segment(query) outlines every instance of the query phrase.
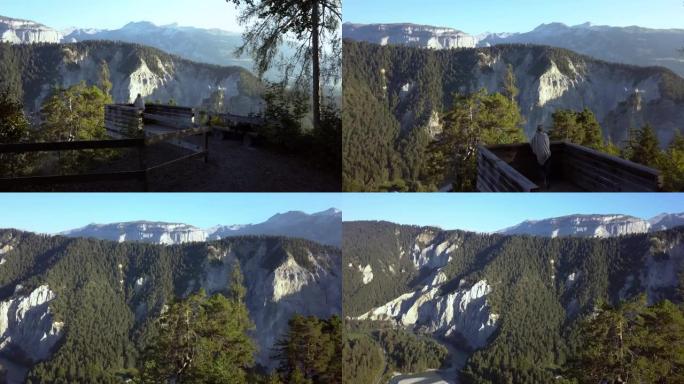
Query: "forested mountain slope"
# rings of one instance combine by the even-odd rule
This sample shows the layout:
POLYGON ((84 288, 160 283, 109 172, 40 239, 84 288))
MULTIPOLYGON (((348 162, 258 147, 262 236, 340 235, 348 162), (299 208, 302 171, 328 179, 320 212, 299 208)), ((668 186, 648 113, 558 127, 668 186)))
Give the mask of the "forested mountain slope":
POLYGON ((383 222, 345 222, 344 226, 343 249, 343 306, 345 315, 360 320, 388 321, 398 327, 445 338, 456 347, 471 351, 471 356, 462 372, 465 383, 531 383, 548 382, 560 374, 577 342, 574 332, 579 322, 603 302, 614 304, 645 294, 650 304, 666 299, 681 303, 684 284, 684 229, 679 228, 662 232, 600 239, 574 238, 550 238, 477 234, 459 231, 444 231, 437 228, 406 226, 383 222))
POLYGON ((632 129, 651 123, 662 146, 667 146, 684 119, 684 80, 669 70, 656 67, 640 67, 604 62, 563 49, 543 46, 515 45, 502 45, 486 48, 451 50, 432 50, 399 46, 383 46, 345 40, 343 73, 345 106, 343 116, 345 130, 343 134, 344 176, 346 181, 373 186, 394 179, 419 180, 424 172, 427 146, 443 129, 441 118, 453 105, 456 95, 471 94, 481 89, 491 92, 502 92, 506 74, 510 64, 519 90, 516 99, 524 120, 525 131, 529 136, 540 123, 548 129, 553 125, 551 116, 556 110, 565 109, 580 111, 587 108, 594 112, 603 130, 603 136, 618 144, 623 144, 632 129))
POLYGON ((221 111, 244 115, 261 112, 265 103, 261 97, 261 83, 248 71, 239 67, 222 67, 214 65, 197 63, 165 53, 157 49, 129 43, 96 41, 68 44, 35 44, 13 45, 0 42, 0 69, 4 75, 0 80, 0 87, 10 89, 11 93, 22 98, 26 111, 37 111, 55 86, 68 87, 83 81, 89 84, 100 84, 103 62, 107 63, 112 85, 112 96, 115 102, 124 103, 132 102, 139 93, 148 100, 166 103, 171 99, 179 105, 217 109, 216 100, 223 100, 221 111))
POLYGON ((173 298, 184 297, 203 288, 208 293, 224 293, 228 290, 229 276, 236 262, 244 273, 245 301, 255 328, 251 335, 257 341, 257 363, 272 367, 271 348, 287 329, 287 322, 295 314, 310 315, 325 318, 341 313, 340 284, 341 276, 340 249, 303 240, 274 237, 239 237, 212 242, 170 246, 39 235, 13 230, 1 230, 0 238, 0 352, 13 363, 28 366, 31 382, 118 382, 137 366, 139 355, 150 336, 154 321, 173 298))

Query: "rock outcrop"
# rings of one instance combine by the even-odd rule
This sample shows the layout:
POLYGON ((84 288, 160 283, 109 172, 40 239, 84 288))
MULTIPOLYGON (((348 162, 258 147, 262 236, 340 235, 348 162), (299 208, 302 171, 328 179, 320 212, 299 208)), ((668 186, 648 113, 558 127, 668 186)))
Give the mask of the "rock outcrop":
POLYGON ((493 313, 485 297, 493 290, 486 280, 482 280, 465 289, 459 289, 451 293, 440 294, 441 283, 426 286, 421 289, 401 296, 358 317, 359 320, 387 320, 392 321, 401 326, 423 331, 440 336, 449 337, 461 337, 466 340, 471 348, 481 348, 485 346, 497 327, 498 315, 493 313))
POLYGON ((44 25, 31 21, 0 16, 0 42, 6 42, 16 44, 47 43, 59 43, 63 37, 61 33, 44 25))
POLYGON ((575 215, 539 220, 528 220, 512 227, 501 230, 496 233, 511 235, 529 235, 547 237, 590 237, 603 238, 634 234, 645 233, 665 230, 684 225, 684 214, 667 214, 663 213, 648 220, 626 215, 575 215))
POLYGON ((474 48, 478 42, 476 38, 461 31, 455 29, 405 23, 401 24, 368 24, 370 25, 345 23, 343 26, 343 37, 359 41, 364 41, 384 45, 403 45, 434 49, 474 48))
POLYGON ((27 294, 16 293, 10 299, 0 302, 0 351, 18 354, 35 362, 46 359, 50 356, 52 349, 62 336, 63 323, 54 320, 49 304, 57 295, 46 285, 42 285, 27 294))
POLYGON ((85 227, 64 232, 60 234, 70 237, 88 237, 119 242, 130 241, 135 241, 170 245, 191 242, 198 242, 205 241, 207 237, 206 231, 186 224, 181 224, 141 221, 137 222, 118 223, 99 225, 101 224, 92 224, 85 227))
POLYGON ((266 242, 252 241, 222 249, 210 245, 207 252, 208 258, 199 284, 209 293, 224 292, 229 288, 229 277, 234 264, 238 262, 244 275, 247 290, 246 303, 257 330, 254 334, 259 348, 257 359, 259 363, 272 367, 274 363, 269 357, 272 347, 277 340, 287 329, 287 322, 294 314, 311 315, 323 318, 341 314, 341 254, 337 251, 315 253, 307 249, 302 251, 306 256, 302 259, 297 260, 292 253, 286 252, 279 261, 274 259, 277 250, 268 248, 266 242))

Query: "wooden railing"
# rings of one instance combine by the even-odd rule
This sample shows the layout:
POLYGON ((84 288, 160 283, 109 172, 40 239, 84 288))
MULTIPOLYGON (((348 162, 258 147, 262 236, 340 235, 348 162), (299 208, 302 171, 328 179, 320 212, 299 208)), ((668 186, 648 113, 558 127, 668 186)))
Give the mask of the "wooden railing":
POLYGON ((206 126, 202 127, 194 125, 194 109, 190 108, 170 106, 160 106, 152 104, 147 106, 144 113, 130 105, 105 105, 105 127, 112 140, 8 144, 0 145, 0 154, 20 153, 53 152, 72 150, 79 150, 137 148, 139 168, 131 171, 78 174, 0 178, 0 190, 15 190, 19 188, 32 186, 126 180, 137 180, 143 183, 143 190, 149 190, 147 173, 185 160, 202 157, 207 164, 209 155, 208 144, 208 134, 212 128, 206 126), (147 164, 146 147, 165 142, 169 142, 180 147, 190 149, 193 153, 159 164, 151 166, 147 164), (202 144, 197 145, 186 142, 180 139, 203 134, 202 144), (162 130, 153 132, 145 132, 145 121, 162 130), (130 135, 139 136, 130 139, 130 135))
MULTIPOLYGON (((552 176, 567 182, 582 190, 594 192, 648 192, 661 190, 662 182, 660 174, 657 170, 581 146, 566 142, 553 142, 551 146, 552 176)), ((493 192, 508 191, 534 192, 540 189, 532 180, 539 172, 539 166, 529 144, 514 144, 479 147, 477 188, 481 191, 493 192)))
POLYGON ((80 183, 123 180, 137 180, 144 184, 144 189, 147 190, 147 171, 144 166, 144 155, 145 139, 122 139, 119 140, 77 141, 69 142, 25 143, 0 145, 0 154, 19 153, 51 152, 73 150, 113 149, 130 148, 137 148, 141 169, 131 171, 100 173, 19 177, 7 178, 0 178, 0 190, 14 190, 19 187, 72 183, 80 183))

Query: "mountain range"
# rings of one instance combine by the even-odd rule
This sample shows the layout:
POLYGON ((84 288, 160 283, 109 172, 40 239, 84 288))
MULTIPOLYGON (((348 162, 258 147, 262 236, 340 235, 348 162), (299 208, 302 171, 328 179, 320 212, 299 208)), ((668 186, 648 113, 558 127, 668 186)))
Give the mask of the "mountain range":
POLYGON ((219 225, 205 229, 186 224, 143 221, 102 224, 91 224, 84 227, 61 232, 60 235, 71 237, 82 237, 116 241, 120 242, 129 241, 171 245, 192 242, 200 242, 218 240, 230 237, 255 235, 281 236, 306 239, 320 243, 339 247, 341 243, 342 212, 332 208, 327 210, 311 214, 295 211, 277 214, 262 223, 242 225, 219 225))
MULTIPOLYGON (((578 322, 591 315, 602 302, 614 304, 644 295, 650 304, 665 299, 682 302, 684 262, 684 228, 680 227, 663 231, 606 238, 560 237, 556 238, 446 231, 437 228, 402 225, 385 222, 344 222, 343 227, 343 310, 348 319, 364 322, 370 330, 368 356, 375 349, 399 359, 394 351, 386 350, 375 336, 389 325, 433 338, 468 356, 458 369, 464 382, 529 383, 552 382, 563 378, 563 369, 576 344, 578 322)), ((380 358, 376 366, 362 368, 375 373, 363 377, 380 377, 389 366, 380 358)), ((441 376, 445 383, 459 382, 452 372, 451 377, 441 376)), ((662 223, 665 217, 657 217, 655 224, 662 223)))
POLYGON ((635 26, 625 27, 600 26, 589 23, 571 26, 560 23, 543 24, 531 31, 522 33, 487 33, 479 35, 473 35, 451 28, 428 26, 419 26, 408 23, 386 24, 359 24, 345 23, 343 27, 343 37, 359 41, 364 41, 379 44, 394 44, 436 49, 467 48, 484 47, 501 44, 528 44, 545 45, 564 48, 599 59, 612 62, 644 66, 664 66, 684 77, 684 56, 680 53, 684 40, 684 29, 652 29, 635 26))
POLYGON ((276 341, 288 328, 288 320, 296 314, 326 318, 341 313, 341 250, 337 248, 302 239, 268 236, 241 236, 212 241, 187 243, 169 246, 132 241, 116 242, 91 238, 40 235, 14 230, 0 230, 0 359, 1 373, 11 384, 24 382, 27 375, 30 382, 126 382, 126 371, 134 368, 156 320, 165 310, 167 304, 177 298, 183 298, 202 289, 209 294, 229 292, 231 274, 236 265, 240 265, 246 290, 245 303, 255 327, 250 334, 257 346, 256 362, 271 370, 275 364, 271 352, 276 341))
POLYGON ((128 43, 100 41, 88 41, 79 43, 61 44, 0 44, 0 67, 5 75, 0 81, 14 93, 22 96, 25 110, 32 112, 40 110, 42 103, 50 94, 54 86, 68 87, 83 81, 89 84, 99 84, 102 62, 107 62, 112 86, 111 95, 116 103, 131 103, 139 93, 148 100, 165 103, 172 99, 179 105, 198 107, 241 115, 258 114, 263 110, 265 103, 261 96, 263 87, 260 81, 247 70, 240 67, 225 67, 193 62, 149 47, 128 43))
POLYGON ((603 238, 660 231, 675 228, 684 225, 684 213, 674 214, 664 213, 649 219, 643 219, 627 215, 618 214, 614 215, 571 215, 540 220, 528 220, 512 227, 500 230, 496 233, 508 235, 528 235, 550 237, 586 237, 603 238))
MULTIPOLYGON (((61 31, 55 29, 33 21, 23 20, 0 16, 0 42, 7 42, 16 44, 35 43, 73 43, 96 40, 124 42, 143 45, 156 48, 168 53, 196 62, 225 66, 239 66, 250 71, 254 70, 254 62, 248 54, 240 57, 235 56, 235 50, 244 44, 241 33, 227 31, 219 29, 209 29, 186 26, 181 26, 177 24, 157 25, 148 21, 131 22, 118 29, 103 29, 74 27, 61 31)), ((265 78, 271 80, 278 80, 279 71, 272 69, 265 74, 265 78)), ((283 49, 285 55, 293 54, 286 45, 283 49)))

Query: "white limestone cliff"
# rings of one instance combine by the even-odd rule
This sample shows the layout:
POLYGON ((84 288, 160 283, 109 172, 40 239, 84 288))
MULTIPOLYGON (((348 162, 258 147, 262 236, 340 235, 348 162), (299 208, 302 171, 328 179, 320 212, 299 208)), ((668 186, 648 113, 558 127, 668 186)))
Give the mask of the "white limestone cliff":
POLYGON ((0 42, 6 42, 16 44, 47 43, 59 43, 63 37, 61 33, 53 29, 32 21, 16 19, 0 16, 0 42))
POLYGON ((54 346, 62 336, 63 323, 54 320, 49 304, 56 296, 45 284, 35 289, 27 295, 16 295, 7 300, 0 302, 0 351, 12 349, 18 349, 28 358, 34 361, 44 360, 49 357, 54 346))
POLYGON ((401 326, 413 328, 446 337, 458 335, 466 339, 472 348, 480 348, 485 346, 498 325, 499 315, 492 313, 485 297, 493 290, 486 280, 479 281, 470 287, 442 295, 438 294, 443 280, 437 279, 435 285, 427 286, 420 290, 405 294, 358 317, 359 320, 385 320, 392 321, 401 326))

